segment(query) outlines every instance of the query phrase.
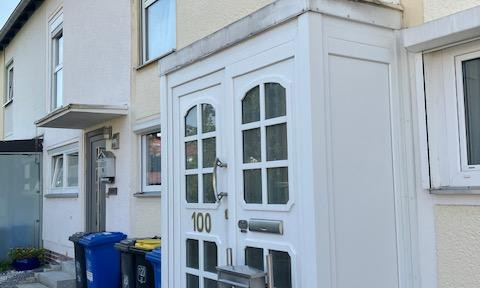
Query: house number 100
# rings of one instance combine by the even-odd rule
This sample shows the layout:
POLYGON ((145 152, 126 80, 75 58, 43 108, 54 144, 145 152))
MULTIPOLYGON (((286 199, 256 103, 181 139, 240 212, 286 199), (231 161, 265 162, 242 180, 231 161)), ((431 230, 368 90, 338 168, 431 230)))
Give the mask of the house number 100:
POLYGON ((196 232, 203 232, 205 229, 205 232, 210 233, 211 229, 211 217, 209 213, 198 213, 194 212, 191 217, 193 222, 193 230, 196 232))

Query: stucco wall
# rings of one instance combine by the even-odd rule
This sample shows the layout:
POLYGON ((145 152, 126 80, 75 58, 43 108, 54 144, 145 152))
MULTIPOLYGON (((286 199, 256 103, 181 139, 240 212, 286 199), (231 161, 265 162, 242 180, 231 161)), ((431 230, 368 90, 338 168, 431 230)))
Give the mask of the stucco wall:
POLYGON ((424 0, 424 15, 425 21, 429 21, 461 11, 475 6, 480 5, 480 0, 424 0))
POLYGON ((480 287, 480 210, 480 206, 435 206, 437 241, 438 273, 438 288, 475 288, 480 287))

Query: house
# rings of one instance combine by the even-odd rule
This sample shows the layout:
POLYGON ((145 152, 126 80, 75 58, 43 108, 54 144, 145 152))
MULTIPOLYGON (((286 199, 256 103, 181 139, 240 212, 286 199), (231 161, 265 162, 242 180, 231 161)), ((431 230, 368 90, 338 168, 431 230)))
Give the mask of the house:
POLYGON ((475 1, 433 0, 378 1, 322 0, 202 1, 184 0, 88 1, 23 0, 0 33, 4 104, 0 110, 2 141, 42 140, 42 245, 58 258, 73 257, 73 247, 67 237, 77 231, 122 231, 131 237, 162 236, 162 287, 215 287, 219 281, 216 266, 247 265, 270 272, 276 287, 477 287, 480 283, 478 264, 480 184, 477 125, 478 117, 480 6, 475 1), (99 159, 114 169, 99 169, 99 159))

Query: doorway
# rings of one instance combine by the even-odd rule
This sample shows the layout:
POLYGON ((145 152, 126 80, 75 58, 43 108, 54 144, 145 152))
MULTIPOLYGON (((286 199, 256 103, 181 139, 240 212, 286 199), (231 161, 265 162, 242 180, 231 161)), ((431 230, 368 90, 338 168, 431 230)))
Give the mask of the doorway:
POLYGON ((97 159, 100 152, 105 150, 106 146, 106 141, 104 137, 104 129, 103 128, 87 133, 86 138, 86 214, 86 232, 98 232, 105 231, 106 227, 106 184, 98 179, 98 170, 97 159))

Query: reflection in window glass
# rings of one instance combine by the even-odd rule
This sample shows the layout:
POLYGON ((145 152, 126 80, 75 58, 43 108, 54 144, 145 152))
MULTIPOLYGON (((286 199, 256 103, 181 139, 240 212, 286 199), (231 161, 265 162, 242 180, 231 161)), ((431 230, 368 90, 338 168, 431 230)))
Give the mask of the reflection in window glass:
POLYGON ((52 187, 56 187, 57 188, 63 187, 63 155, 60 155, 53 157, 53 170, 52 187))
POLYGON ((145 150, 147 154, 146 157, 146 186, 157 185, 161 185, 161 138, 160 133, 153 133, 145 136, 146 141, 145 142, 145 150))
POLYGON ((146 38, 145 41, 146 49, 145 61, 151 60, 158 57, 174 48, 175 31, 174 20, 175 15, 173 15, 174 9, 171 9, 174 1, 168 0, 158 0, 146 8, 145 13, 145 34, 146 38))
POLYGON ((468 165, 480 165, 480 131, 479 127, 480 123, 480 58, 478 58, 462 62, 463 70, 463 76, 465 116, 466 140, 468 165))
POLYGON ((244 124, 259 121, 260 117, 259 86, 256 86, 246 93, 246 95, 242 102, 242 123, 244 124))
POLYGON ((246 247, 245 252, 245 265, 247 265, 253 268, 263 271, 264 269, 264 260, 263 249, 261 248, 250 247, 246 247))
POLYGON ((267 161, 283 160, 287 160, 287 127, 285 123, 281 124, 266 127, 266 135, 267 161))
POLYGON ((188 203, 198 203, 198 178, 197 174, 193 174, 195 175, 186 175, 186 199, 188 203))
POLYGON ((291 260, 289 254, 286 252, 271 250, 269 252, 273 257, 273 267, 274 283, 274 287, 279 288, 292 288, 291 265, 291 260))
POLYGON ((209 272, 216 273, 217 261, 217 246, 215 242, 205 241, 204 242, 204 270, 209 272))
POLYGON ((187 239, 186 244, 186 259, 187 267, 197 269, 199 268, 199 241, 197 240, 191 239, 187 239))
POLYGON ((215 131, 215 110, 212 105, 208 104, 202 104, 202 133, 206 133, 215 131))
POLYGON ((284 87, 277 83, 265 83, 265 118, 268 119, 287 115, 286 114, 286 92, 284 87))
POLYGON ((243 163, 256 163, 261 162, 261 143, 260 128, 254 128, 256 129, 244 130, 243 133, 243 163))
POLYGON ((207 173, 209 174, 203 174, 203 203, 216 203, 216 201, 213 189, 213 174, 211 173, 207 173))
POLYGON ((288 168, 284 167, 279 168, 267 168, 267 180, 268 202, 270 204, 285 204, 289 201, 288 168))
POLYGON ((186 169, 196 169, 198 168, 198 164, 197 145, 197 141, 191 141, 185 143, 185 152, 186 160, 185 158, 186 164, 185 162, 186 169))
POLYGON ((215 162, 216 156, 216 139, 217 138, 213 137, 212 138, 202 139, 203 143, 202 147, 203 153, 203 168, 206 168, 213 167, 215 162))
POLYGON ((262 204, 262 178, 260 169, 253 169, 251 170, 243 170, 244 176, 244 199, 246 203, 255 204, 262 204))
POLYGON ((78 186, 78 152, 76 153, 68 154, 67 157, 67 166, 68 164, 67 173, 67 184, 69 187, 78 186))
POLYGON ((189 136, 196 135, 197 133, 197 107, 195 106, 190 109, 185 117, 185 136, 189 136))

